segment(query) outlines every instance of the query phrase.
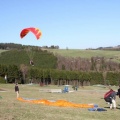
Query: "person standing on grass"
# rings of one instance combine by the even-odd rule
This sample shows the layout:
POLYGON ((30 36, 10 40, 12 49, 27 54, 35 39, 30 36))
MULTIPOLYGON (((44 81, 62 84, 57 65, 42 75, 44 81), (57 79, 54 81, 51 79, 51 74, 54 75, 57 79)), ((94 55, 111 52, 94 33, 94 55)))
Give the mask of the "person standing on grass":
POLYGON ((17 95, 17 98, 19 98, 19 90, 18 83, 16 83, 15 87, 15 91, 17 95))
POLYGON ((120 99, 120 84, 118 90, 117 94, 120 99))

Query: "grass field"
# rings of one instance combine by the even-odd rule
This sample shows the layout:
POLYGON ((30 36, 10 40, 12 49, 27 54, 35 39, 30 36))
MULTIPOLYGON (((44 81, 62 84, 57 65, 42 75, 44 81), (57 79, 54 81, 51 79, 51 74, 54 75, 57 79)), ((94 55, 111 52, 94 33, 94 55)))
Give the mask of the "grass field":
MULTIPOLYGON (((66 57, 72 57, 76 58, 77 57, 86 58, 97 57, 95 56, 101 57, 105 57, 107 59, 111 59, 111 60, 116 62, 120 62, 120 51, 110 50, 91 50, 77 49, 67 49, 69 50, 63 49, 42 49, 44 50, 48 50, 48 51, 53 53, 55 56, 56 54, 59 55, 66 57)), ((6 51, 4 50, 0 50, 0 53, 6 51)))
POLYGON ((0 54, 3 52, 8 51, 6 50, 0 50, 0 54))
MULTIPOLYGON (((111 51, 107 50, 89 50, 75 49, 68 49, 70 50, 62 49, 46 49, 49 51, 55 54, 59 54, 66 57, 78 57, 87 58, 91 58, 93 56, 99 56, 99 57, 103 56, 107 58, 111 58, 111 57, 115 58, 119 58, 120 56, 120 51, 116 51, 112 50, 114 51, 110 50, 111 51)), ((0 53, 7 51, 5 50, 0 50, 0 53)))
POLYGON ((62 49, 48 49, 48 51, 53 52, 55 54, 59 54, 66 57, 77 57, 86 58, 90 58, 94 56, 103 57, 107 58, 107 59, 111 58, 116 61, 119 61, 120 63, 120 51, 116 51, 112 50, 114 51, 110 50, 88 50, 74 49, 68 49, 70 50, 62 49))
MULTIPOLYGON (((108 110, 104 112, 93 111, 95 112, 88 111, 88 109, 86 108, 79 108, 63 107, 59 107, 49 106, 41 104, 35 104, 25 103, 17 100, 16 98, 16 94, 14 91, 14 84, 0 84, 0 89, 3 89, 7 91, 5 92, 0 92, 0 96, 3 98, 0 98, 0 120, 117 120, 119 119, 120 107, 118 104, 120 104, 120 101, 118 97, 117 96, 116 102, 117 100, 117 107, 119 107, 115 110, 110 110, 108 107, 108 103, 107 105, 103 98, 104 94, 108 91, 108 88, 105 88, 93 86, 84 87, 84 88, 79 87, 78 89, 79 90, 72 93, 49 93, 39 92, 39 89, 42 89, 61 88, 63 87, 53 86, 47 86, 41 87, 38 85, 19 85, 20 91, 20 97, 27 98, 41 99, 56 100, 66 100, 74 103, 78 103, 85 104, 90 103, 97 104, 100 108, 104 108, 108 110)), ((118 87, 111 87, 115 90, 117 90, 118 87)))

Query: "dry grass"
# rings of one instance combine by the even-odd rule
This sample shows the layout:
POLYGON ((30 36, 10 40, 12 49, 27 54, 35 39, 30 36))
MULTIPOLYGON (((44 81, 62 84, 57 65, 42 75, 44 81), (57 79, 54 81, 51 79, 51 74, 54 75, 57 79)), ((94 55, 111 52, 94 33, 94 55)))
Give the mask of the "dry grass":
MULTIPOLYGON (((110 110, 105 102, 103 98, 103 96, 108 89, 107 88, 93 87, 94 86, 90 87, 79 88, 78 91, 76 91, 72 93, 47 93, 39 92, 39 89, 62 88, 61 87, 55 86, 40 87, 39 85, 19 85, 20 91, 20 97, 29 98, 55 100, 59 100, 61 99, 70 101, 76 103, 91 103, 98 104, 98 106, 103 108, 106 107, 107 111, 105 112, 101 112, 95 111, 97 112, 91 112, 86 108, 74 108, 62 107, 58 107, 48 106, 40 104, 35 104, 25 103, 21 102, 16 99, 16 95, 14 91, 14 84, 0 84, 0 88, 6 90, 6 92, 0 92, 0 96, 2 97, 0 100, 0 120, 107 120, 105 119, 112 120, 118 120, 119 118, 120 109, 119 102, 120 102, 118 96, 117 99, 117 105, 118 109, 114 110, 110 110)), ((112 89, 117 90, 117 86, 112 89)))

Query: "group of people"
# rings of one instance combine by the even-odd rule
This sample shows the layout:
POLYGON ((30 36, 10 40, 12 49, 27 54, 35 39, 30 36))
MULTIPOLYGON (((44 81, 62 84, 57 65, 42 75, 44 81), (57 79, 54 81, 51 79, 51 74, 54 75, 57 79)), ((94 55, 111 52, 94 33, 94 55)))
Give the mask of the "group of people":
MULTIPOLYGON (((112 89, 109 87, 110 90, 104 95, 104 98, 106 102, 110 105, 110 109, 116 109, 116 97, 117 95, 120 99, 120 85, 117 92, 112 89)), ((19 90, 18 83, 16 83, 15 86, 15 91, 17 95, 17 98, 19 98, 19 90)))
POLYGON ((117 92, 112 89, 109 87, 110 89, 104 96, 105 101, 110 105, 110 109, 116 109, 116 97, 117 95, 120 99, 120 85, 117 92))

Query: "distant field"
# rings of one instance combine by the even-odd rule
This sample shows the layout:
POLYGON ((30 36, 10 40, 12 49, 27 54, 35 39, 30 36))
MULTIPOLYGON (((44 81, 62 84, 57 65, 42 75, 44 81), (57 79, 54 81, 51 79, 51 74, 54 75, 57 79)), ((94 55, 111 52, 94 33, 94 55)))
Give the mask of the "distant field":
POLYGON ((107 58, 114 57, 119 57, 120 55, 120 51, 114 51, 100 50, 85 50, 71 49, 68 50, 64 49, 48 49, 48 51, 53 52, 55 54, 59 54, 63 56, 72 57, 77 57, 90 58, 92 56, 103 56, 107 58))
MULTIPOLYGON (((104 56, 106 58, 120 58, 120 51, 114 51, 110 50, 112 51, 104 50, 88 50, 74 49, 68 49, 70 50, 62 49, 46 49, 49 51, 54 53, 55 54, 59 54, 66 57, 76 57, 87 58, 91 58, 93 56, 100 56, 98 57, 104 56)), ((7 51, 5 50, 0 50, 0 53, 7 51)))
MULTIPOLYGON (((101 57, 105 57, 107 59, 111 59, 111 60, 116 62, 120 62, 120 51, 118 51, 112 50, 114 51, 110 50, 89 50, 75 49, 67 49, 69 50, 65 49, 47 49, 47 51, 51 52, 55 55, 58 54, 65 57, 72 57, 76 58, 77 57, 86 58, 90 58, 94 56, 95 57, 96 56, 101 57)), ((0 50, 0 54, 1 53, 5 51, 7 50, 0 50)))
POLYGON ((3 51, 4 52, 8 50, 1 50, 0 48, 0 55, 3 51))
POLYGON ((110 50, 112 51, 108 50, 110 51, 106 50, 87 50, 73 49, 65 50, 67 49, 48 49, 48 51, 53 52, 55 54, 59 54, 66 57, 75 57, 73 58, 77 57, 86 58, 92 58, 90 57, 95 56, 102 57, 102 56, 106 58, 107 59, 111 59, 116 62, 120 62, 120 51, 114 51, 110 50))

